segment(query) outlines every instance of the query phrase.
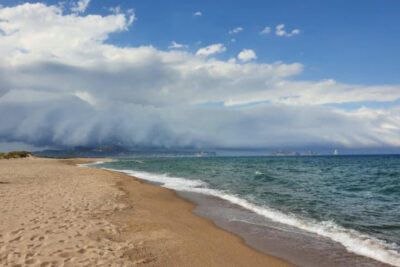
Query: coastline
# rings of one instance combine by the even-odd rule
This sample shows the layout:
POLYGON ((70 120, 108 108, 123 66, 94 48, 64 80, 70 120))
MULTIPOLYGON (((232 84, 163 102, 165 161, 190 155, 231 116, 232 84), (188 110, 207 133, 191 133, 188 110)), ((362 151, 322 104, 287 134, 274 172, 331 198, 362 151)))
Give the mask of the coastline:
MULTIPOLYGON (((245 244, 263 253, 277 257, 300 266, 318 267, 323 265, 328 267, 339 266, 345 266, 386 267, 392 266, 376 260, 372 258, 357 254, 350 251, 342 244, 324 236, 291 226, 291 225, 273 221, 242 206, 213 194, 203 193, 197 193, 197 188, 182 191, 165 180, 163 175, 159 176, 155 174, 136 172, 134 171, 103 168, 104 169, 123 173, 147 183, 159 185, 168 188, 185 199, 190 201, 195 204, 194 213, 210 220, 217 226, 240 237, 245 244)), ((180 181, 174 181, 179 184, 183 182, 180 178, 174 177, 180 181)))
POLYGON ((121 266, 134 266, 138 265, 161 266, 295 266, 285 261, 257 251, 247 246, 240 237, 217 227, 212 221, 194 214, 195 204, 179 196, 172 190, 150 184, 122 173, 93 168, 79 168, 75 164, 90 163, 99 159, 54 159, 30 158, 0 161, 1 182, 0 187, 0 198, 3 205, 1 209, 3 215, 0 219, 0 264, 4 266, 22 265, 43 266, 82 266, 87 264, 121 266))

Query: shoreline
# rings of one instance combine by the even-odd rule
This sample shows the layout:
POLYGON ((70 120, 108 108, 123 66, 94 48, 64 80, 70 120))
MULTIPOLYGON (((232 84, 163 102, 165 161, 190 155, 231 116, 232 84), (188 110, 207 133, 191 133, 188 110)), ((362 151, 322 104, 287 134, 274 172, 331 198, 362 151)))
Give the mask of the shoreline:
POLYGON ((283 260, 260 252, 248 246, 239 236, 219 228, 209 219, 201 217, 192 212, 197 205, 177 195, 175 191, 150 184, 122 173, 94 168, 79 168, 76 164, 95 162, 98 159, 54 159, 31 158, 0 161, 0 199, 4 204, 1 211, 4 216, 0 219, 0 264, 4 266, 24 265, 41 266, 81 266, 89 264, 95 265, 130 266, 142 265, 159 266, 295 266, 283 260))
MULTIPOLYGON (((277 257, 300 266, 331 266, 356 266, 375 267, 380 266, 385 267, 392 266, 369 257, 363 256, 350 251, 340 243, 323 236, 294 227, 289 225, 274 221, 245 208, 220 197, 188 191, 181 191, 176 189, 172 189, 167 186, 168 190, 173 190, 177 195, 195 204, 194 213, 204 218, 211 220, 215 226, 234 234, 242 239, 246 245, 263 253, 277 257)), ((158 183, 159 179, 151 177, 150 180, 142 177, 136 177, 134 172, 131 174, 127 171, 103 168, 107 170, 119 172, 149 184, 164 187, 162 183, 158 183)))

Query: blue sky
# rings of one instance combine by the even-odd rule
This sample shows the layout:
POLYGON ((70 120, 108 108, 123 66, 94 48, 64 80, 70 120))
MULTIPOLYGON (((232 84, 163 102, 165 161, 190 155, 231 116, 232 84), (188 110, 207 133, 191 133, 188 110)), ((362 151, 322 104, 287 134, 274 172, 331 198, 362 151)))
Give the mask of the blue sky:
POLYGON ((165 48, 172 38, 179 42, 194 45, 198 40, 207 45, 217 42, 228 43, 231 49, 225 56, 230 56, 244 47, 256 50, 259 61, 268 61, 301 62, 307 67, 301 78, 312 79, 334 78, 344 82, 362 84, 387 83, 400 83, 400 75, 395 75, 393 70, 400 69, 400 54, 398 50, 400 43, 400 1, 295 1, 256 1, 245 1, 129 1, 121 6, 134 7, 138 15, 137 28, 127 36, 122 36, 114 41, 128 44, 132 41, 135 45, 151 43, 160 48, 165 48), (258 34, 265 26, 274 27, 282 22, 288 28, 299 28, 302 34, 289 38, 284 38, 271 34, 263 37, 258 34), (235 36, 236 44, 229 44, 228 31, 239 26, 245 30, 235 36), (192 18, 192 13, 198 10, 204 15, 198 18, 192 18))
POLYGON ((400 1, 339 1, 191 1, 121 0, 15 1, 3 0, 0 9, 0 106, 3 115, 13 113, 15 117, 0 117, 0 144, 18 142, 36 146, 66 146, 116 143, 137 146, 246 148, 291 147, 342 147, 349 148, 388 147, 395 148, 400 146, 400 78, 400 54, 398 50, 400 42, 400 1), (72 106, 82 116, 66 112, 72 106), (170 49, 173 41, 180 44, 180 48, 170 49), (268 26, 269 34, 259 34, 268 26), (28 126, 33 129, 30 133, 23 129, 28 126), (121 132, 112 131, 116 126, 121 132))
MULTIPOLYGON (((134 8, 137 18, 135 25, 127 32, 110 35, 109 43, 125 46, 152 45, 160 49, 167 49, 172 40, 189 45, 189 50, 195 51, 202 46, 215 43, 224 43, 230 49, 221 58, 233 56, 245 47, 256 50, 259 62, 272 62, 276 61, 293 62, 302 62, 306 70, 297 78, 310 80, 333 78, 342 82, 366 85, 379 84, 393 84, 400 83, 400 76, 396 72, 400 67, 400 55, 398 51, 400 46, 400 2, 396 0, 374 0, 352 1, 341 0, 329 1, 306 0, 302 1, 288 0, 265 1, 259 0, 237 1, 214 1, 210 0, 196 1, 175 0, 171 1, 159 0, 124 0, 120 1, 108 0, 92 0, 87 10, 88 13, 105 14, 109 12, 107 8, 119 5, 123 10, 134 8), (288 38, 277 36, 273 33, 260 37, 259 32, 266 26, 273 28, 279 24, 285 24, 287 29, 300 29, 301 34, 288 38), (228 34, 229 30, 241 26, 243 31, 233 36, 228 34), (201 17, 192 16, 195 11, 203 12, 201 17), (237 39, 235 43, 229 42, 233 38, 237 39)), ((14 1, 4 0, 3 5, 14 5, 18 3, 39 1, 14 1)), ((61 1, 40 1, 51 4, 57 4, 61 1)))
MULTIPOLYGON (((276 61, 293 62, 302 62, 306 70, 297 78, 302 79, 322 79, 333 78, 342 82, 367 85, 400 83, 400 76, 396 72, 400 67, 400 55, 398 51, 400 44, 400 2, 395 0, 377 0, 347 1, 343 0, 327 1, 308 0, 304 1, 288 0, 262 1, 258 0, 238 1, 192 1, 176 0, 172 1, 154 0, 113 1, 109 0, 92 0, 87 10, 88 13, 104 14, 108 13, 108 8, 118 5, 123 9, 134 8, 137 18, 134 27, 128 32, 113 34, 107 42, 124 46, 152 45, 160 49, 167 49, 172 40, 189 45, 189 50, 195 51, 202 46, 215 43, 224 43, 229 49, 221 58, 233 56, 245 47, 256 50, 259 62, 272 62, 276 61), (277 36, 273 33, 260 37, 259 32, 266 26, 273 28, 279 24, 285 24, 287 29, 300 29, 301 34, 288 38, 277 36), (238 26, 243 27, 243 31, 233 36, 227 33, 238 26), (193 17, 195 11, 202 11, 202 17, 193 17), (237 39, 235 43, 229 42, 233 38, 237 39)), ((6 1, 3 5, 15 5, 16 1, 6 1)), ((56 4, 60 1, 43 1, 52 4, 56 4)))

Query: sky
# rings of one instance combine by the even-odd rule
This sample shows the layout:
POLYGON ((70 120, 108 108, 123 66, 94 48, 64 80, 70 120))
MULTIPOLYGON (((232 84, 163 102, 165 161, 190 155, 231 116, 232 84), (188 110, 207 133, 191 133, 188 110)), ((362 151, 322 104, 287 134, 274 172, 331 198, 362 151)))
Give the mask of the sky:
POLYGON ((118 145, 133 147, 299 150, 339 148, 348 151, 362 150, 400 152, 400 54, 398 50, 400 42, 400 2, 395 0, 333 1, 254 1, 189 1, 133 0, 15 1, 3 0, 0 5, 0 151, 24 147, 28 149, 83 146, 118 145))

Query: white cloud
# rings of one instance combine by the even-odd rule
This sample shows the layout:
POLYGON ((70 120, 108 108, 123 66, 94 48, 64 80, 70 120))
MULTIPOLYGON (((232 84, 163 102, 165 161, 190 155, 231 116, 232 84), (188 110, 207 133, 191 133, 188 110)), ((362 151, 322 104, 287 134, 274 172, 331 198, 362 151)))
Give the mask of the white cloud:
POLYGON ((189 46, 182 44, 180 44, 174 41, 171 41, 171 44, 167 47, 170 49, 181 49, 186 48, 189 46))
POLYGON ((74 2, 72 3, 71 10, 73 12, 80 13, 84 13, 89 5, 90 1, 91 0, 80 0, 76 2, 74 2))
POLYGON ((80 99, 84 101, 93 106, 97 105, 96 104, 96 101, 92 95, 87 92, 83 92, 81 91, 79 92, 75 92, 74 95, 80 99))
POLYGON ((271 33, 271 27, 267 26, 258 34, 262 35, 266 35, 270 33, 271 33))
POLYGON ((116 14, 119 14, 121 12, 121 8, 118 4, 118 6, 112 7, 109 8, 110 11, 116 14))
POLYGON ((237 27, 229 31, 229 34, 237 34, 241 32, 242 30, 243 32, 243 28, 241 27, 237 27))
POLYGON ((202 12, 198 11, 196 12, 195 13, 194 11, 193 16, 198 16, 198 17, 202 16, 202 12))
POLYGON ((284 29, 285 27, 285 25, 284 24, 280 24, 276 26, 276 29, 275 34, 279 36, 292 37, 292 36, 300 34, 300 30, 299 29, 295 29, 290 32, 288 32, 284 29))
POLYGON ((59 60, 65 63, 69 61, 71 63, 80 61, 83 54, 89 54, 99 47, 103 41, 107 39, 109 34, 115 32, 125 31, 134 20, 134 15, 127 16, 123 14, 115 14, 102 17, 98 15, 78 16, 73 14, 69 15, 63 15, 61 8, 54 6, 47 6, 41 3, 29 4, 28 3, 11 8, 6 8, 0 9, 0 17, 4 19, 0 23, 0 28, 8 36, 0 40, 0 55, 2 55, 4 60, 9 60, 11 64, 16 64, 21 60, 26 63, 43 59, 59 60))
POLYGON ((237 58, 243 62, 247 62, 249 61, 257 58, 256 53, 251 49, 244 49, 238 54, 237 58))
POLYGON ((341 103, 371 101, 393 101, 400 98, 400 85, 365 86, 341 83, 334 80, 307 81, 295 80, 294 75, 302 73, 303 67, 301 63, 264 63, 238 64, 234 58, 226 61, 206 57, 227 50, 223 44, 215 44, 198 50, 196 54, 183 50, 161 51, 151 46, 129 47, 119 47, 105 42, 110 34, 127 30, 134 18, 133 14, 90 15, 64 14, 61 8, 38 3, 27 4, 0 8, 0 30, 5 33, 0 39, 0 142, 22 142, 36 146, 53 145, 58 146, 112 144, 175 147, 274 147, 315 145, 324 146, 368 147, 373 146, 400 146, 400 107, 381 109, 362 108, 350 111, 323 106, 328 103, 341 103), (254 102, 269 102, 251 107, 229 108, 229 106, 248 104, 254 102), (203 107, 201 103, 220 102, 226 107, 203 107))
POLYGON ((218 44, 209 45, 209 46, 201 48, 196 52, 196 55, 201 56, 208 56, 219 53, 222 53, 226 51, 226 47, 222 44, 218 43, 218 44))
POLYGON ((299 29, 295 29, 291 31, 293 32, 289 33, 292 35, 296 35, 300 34, 300 30, 299 29))

